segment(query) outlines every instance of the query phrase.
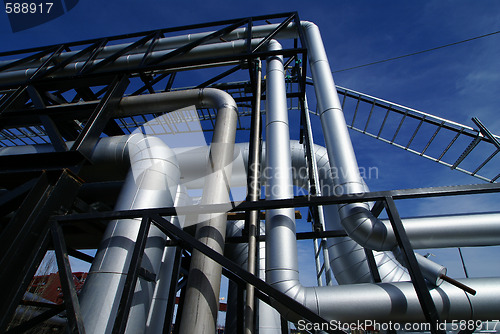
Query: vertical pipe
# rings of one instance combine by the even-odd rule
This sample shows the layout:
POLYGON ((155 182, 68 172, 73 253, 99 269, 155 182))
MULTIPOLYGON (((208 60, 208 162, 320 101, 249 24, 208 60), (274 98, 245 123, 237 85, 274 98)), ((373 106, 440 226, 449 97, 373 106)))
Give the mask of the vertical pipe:
MULTIPOLYGON (((260 58, 256 61, 256 66, 255 85, 256 83, 254 108, 252 116, 251 125, 252 131, 249 151, 248 172, 248 190, 247 201, 256 201, 260 199, 260 184, 259 179, 261 151, 261 115, 260 111, 261 97, 261 75, 262 71, 260 58)), ((256 258, 256 248, 259 225, 259 210, 253 210, 248 213, 248 263, 247 269, 250 274, 255 274, 256 258)), ((247 283, 246 288, 245 321, 245 334, 252 334, 254 331, 255 294, 253 285, 247 283)))
MULTIPOLYGON (((177 249, 174 245, 170 247, 165 247, 159 274, 156 284, 146 325, 146 334, 152 334, 161 333, 164 327, 165 315, 167 308, 167 304, 169 297, 172 278, 173 280, 172 274, 174 270, 174 260, 177 249)), ((191 204, 191 201, 184 185, 179 185, 174 205, 177 207, 191 204)), ((175 216, 171 218, 171 223, 178 227, 182 228, 184 224, 183 217, 175 216)))
MULTIPOLYGON (((121 294, 124 285, 141 220, 131 219, 122 219, 109 223, 98 251, 93 262, 81 294, 81 309, 87 333, 111 333, 121 294)), ((117 152, 130 157, 131 167, 115 208, 117 210, 139 209, 172 206, 180 175, 174 153, 158 138, 145 136, 139 133, 126 137, 119 137, 117 142, 113 141, 106 150, 110 155, 117 152), (117 148, 114 153, 108 148, 117 148)), ((143 333, 155 283, 138 278, 126 331, 130 333, 143 333)), ((142 267, 157 275, 159 270, 165 242, 165 236, 156 226, 151 226, 142 262, 142 267)))
MULTIPOLYGON (((267 58, 266 109, 266 183, 266 199, 285 199, 293 197, 290 140, 285 82, 285 75, 283 65, 283 60, 281 56, 272 56, 267 58)), ((295 217, 293 208, 267 210, 266 215, 266 281, 273 286, 278 285, 281 291, 294 287, 298 281, 298 263, 295 232, 295 217)), ((270 41, 269 50, 281 50, 281 45, 275 41, 270 41)), ((294 290, 288 292, 293 294, 294 290)))
MULTIPOLYGON (((193 250, 187 285, 186 299, 181 319, 180 332, 184 334, 199 333, 213 334, 216 328, 219 305, 219 295, 222 270, 221 266, 203 254, 193 250)), ((229 203, 229 182, 231 175, 231 162, 233 158, 235 137, 237 121, 237 108, 229 94, 225 93, 217 97, 219 104, 212 143, 210 150, 209 161, 207 172, 208 177, 203 189, 202 204, 229 203)), ((219 253, 223 254, 227 216, 223 214, 212 214, 208 220, 197 225, 196 238, 219 253)), ((202 91, 202 96, 205 91, 216 91, 207 89, 202 91)))
MULTIPOLYGON (((258 311, 258 334, 276 334, 280 332, 281 324, 281 316, 279 312, 275 309, 266 303, 258 299, 257 307, 258 311)), ((258 271, 258 277, 263 280, 267 279, 266 278, 266 246, 265 242, 259 242, 258 252, 259 256, 258 271)), ((261 223, 261 234, 265 234, 265 225, 261 223)))

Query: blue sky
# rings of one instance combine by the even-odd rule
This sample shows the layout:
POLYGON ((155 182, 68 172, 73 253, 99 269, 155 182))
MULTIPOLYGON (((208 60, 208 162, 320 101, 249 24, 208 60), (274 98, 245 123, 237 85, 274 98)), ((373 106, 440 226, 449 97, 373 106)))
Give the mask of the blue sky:
MULTIPOLYGON (((246 2, 224 1, 171 1, 159 0, 109 1, 82 0, 70 12, 54 20, 26 31, 11 33, 5 12, 0 13, 0 52, 64 42, 233 18, 292 11, 298 11, 301 19, 315 22, 321 30, 332 69, 337 70, 410 53, 466 39, 500 30, 500 2, 493 0, 469 1, 355 1, 250 1, 246 2)), ((494 133, 500 133, 500 119, 498 115, 498 99, 500 87, 500 33, 493 36, 403 59, 334 74, 334 79, 338 85, 468 125, 472 126, 471 117, 476 116, 494 133)), ((366 180, 372 190, 383 190, 478 183, 481 181, 357 133, 350 132, 360 166, 379 168, 378 178, 366 180)), ((398 203, 402 216, 467 212, 499 211, 498 196, 476 196, 451 199, 410 201, 398 203)), ((487 250, 477 249, 463 249, 471 276, 500 276, 499 259, 500 249, 495 247, 487 250), (486 269, 485 263, 498 264, 493 268, 486 269)), ((432 259, 449 267, 451 277, 463 277, 456 249, 431 251, 437 256, 432 259)), ((311 259, 306 259, 305 251, 312 247, 302 243, 299 248, 302 273, 312 273, 311 259)), ((316 131, 315 141, 322 145, 319 123, 313 119, 316 131)), ((310 275, 301 275, 304 284, 314 284, 314 278, 310 275)), ((315 101, 311 98, 310 107, 315 108, 315 101)))

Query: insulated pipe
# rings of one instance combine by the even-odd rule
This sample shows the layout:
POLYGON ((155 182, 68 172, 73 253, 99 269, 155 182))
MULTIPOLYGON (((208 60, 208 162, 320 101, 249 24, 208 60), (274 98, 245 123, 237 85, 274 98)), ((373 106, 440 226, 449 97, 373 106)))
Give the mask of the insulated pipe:
MULTIPOLYGON (((230 176, 231 172, 229 163, 233 155, 237 113, 236 105, 230 95, 219 90, 207 88, 177 92, 158 94, 146 97, 140 96, 128 103, 120 104, 121 112, 144 113, 164 112, 167 105, 185 106, 194 104, 199 107, 212 107, 218 109, 216 124, 210 155, 210 162, 207 172, 209 176, 204 193, 210 193, 212 197, 204 196, 203 203, 210 204, 229 200, 224 181, 230 176)), ((200 253, 194 252, 192 262, 190 279, 188 283, 188 291, 184 310, 193 313, 192 307, 196 309, 200 318, 207 317, 206 323, 212 323, 215 331, 216 314, 212 314, 214 303, 208 305, 203 303, 203 294, 207 294, 208 289, 216 294, 215 303, 216 311, 218 307, 218 295, 220 287, 220 279, 221 269, 219 265, 209 262, 200 253), (201 278, 202 282, 197 282, 195 278, 201 278), (203 283, 201 287, 195 285, 198 283, 203 283)), ((219 245, 223 247, 226 215, 217 215, 207 222, 199 225, 197 231, 197 237, 214 249, 219 245)), ((89 291, 99 291, 99 283, 91 279, 88 288, 90 297, 84 297, 92 301, 82 306, 82 313, 84 309, 91 314, 90 319, 102 319, 106 317, 105 312, 97 312, 97 308, 89 307, 105 295, 89 291)), ((146 319, 131 316, 135 313, 131 310, 127 330, 137 333, 144 331, 146 319)), ((104 333, 106 329, 111 330, 106 320, 92 322, 98 332, 104 333)), ((173 202, 172 197, 164 196, 161 206, 171 206, 173 202), (168 198, 172 203, 164 203, 168 198)), ((186 329, 187 332, 202 333, 201 329, 186 329)), ((111 152, 116 154, 121 151, 113 147, 111 152)), ((141 315, 147 315, 148 311, 146 306, 141 315)), ((152 273, 158 273, 158 268, 151 268, 152 273)), ((96 255, 96 263, 96 267, 101 259, 96 255)), ((107 317, 111 324, 114 317, 107 317)), ((162 253, 158 257, 158 266, 160 262, 162 253)), ((114 300, 108 297, 112 306, 114 300)), ((173 178, 178 174, 171 172, 173 178)), ((149 288, 149 295, 154 292, 149 288)), ((100 152, 99 145, 95 151, 100 152)), ((147 186, 155 187, 154 183, 147 186)), ((158 195, 158 201, 163 197, 158 195)), ((131 175, 137 174, 132 170, 131 175)), ((187 322, 188 316, 183 317, 187 322)), ((124 224, 115 224, 119 227, 124 224)), ((198 325, 203 326, 204 321, 198 325)), ((138 197, 137 202, 141 202, 138 197)), ((111 268, 114 263, 110 263, 111 268)))
MULTIPOLYGON (((258 299, 258 316, 257 320, 258 326, 258 332, 261 334, 273 334, 281 332, 280 314, 273 308, 264 302, 258 299)), ((234 334, 238 333, 237 324, 237 284, 230 280, 228 291, 227 307, 225 333, 234 334)), ((243 242, 238 244, 228 244, 225 248, 225 256, 243 268, 247 267, 248 255, 248 245, 243 242)), ((258 278, 265 280, 265 242, 258 242, 259 263, 258 278)), ((228 221, 227 236, 241 236, 244 225, 242 221, 234 221, 230 223, 228 221)), ((260 234, 265 235, 265 229, 264 224, 260 224, 260 234)))
MULTIPOLYGON (((151 334, 161 333, 163 330, 168 301, 172 279, 177 279, 177 277, 171 277, 174 269, 174 260, 176 251, 176 247, 165 247, 160 270, 153 295, 146 325, 146 333, 151 334)), ((186 189, 183 185, 179 185, 174 204, 176 207, 180 206, 191 205, 192 201, 186 189)), ((184 217, 180 216, 175 216, 171 218, 171 223, 180 228, 183 228, 184 224, 184 217)))
MULTIPOLYGON (((277 209, 266 212, 266 281, 271 285, 327 319, 346 321, 344 317, 350 321, 360 319, 408 321, 423 321, 424 317, 412 283, 395 283, 387 290, 381 285, 368 285, 365 290, 358 285, 346 286, 345 302, 333 302, 341 293, 343 286, 335 287, 331 286, 306 288, 301 285, 298 279, 297 251, 295 237, 295 225, 293 209, 277 209), (401 292, 394 295, 392 286, 401 292), (360 303, 352 302, 359 299, 360 303), (344 309, 344 304, 350 305, 344 309), (409 307, 396 307, 405 305, 409 307)), ((279 56, 268 57, 267 66, 266 135, 267 139, 266 158, 270 176, 266 190, 266 199, 284 199, 293 197, 288 124, 288 117, 284 84, 284 73, 282 60, 279 56)), ((431 293, 442 319, 468 319, 477 317, 479 313, 473 312, 476 301, 481 306, 488 304, 496 310, 485 309, 486 314, 493 314, 500 309, 500 300, 491 300, 487 292, 479 298, 479 292, 472 303, 462 290, 457 289, 444 295, 440 294, 436 288, 431 293), (446 303, 450 301, 451 307, 446 303)), ((359 176, 355 159, 349 159, 349 155, 354 158, 353 147, 348 145, 346 152, 335 152, 339 154, 344 153, 348 156, 334 157, 340 162, 355 168, 355 172, 347 170, 341 175, 359 176)), ((329 124, 328 120, 334 120, 333 125, 338 125, 335 119, 343 117, 341 110, 333 109, 323 109, 322 125, 329 124)), ((347 183, 335 182, 349 191, 358 189, 362 193, 364 185, 359 177, 359 184, 346 178, 347 183)), ((500 288, 490 285, 492 294, 500 297, 500 288)), ((330 163, 332 165, 332 150, 327 147, 330 163)), ((279 44, 273 42, 270 47, 278 49, 279 44)), ((292 321, 295 314, 284 314, 292 321)), ((347 211, 341 209, 341 219, 347 219, 342 214, 347 211)), ((344 128, 338 127, 339 131, 347 130, 344 120, 344 128)), ((329 136, 330 145, 338 145, 331 142, 334 138, 329 136)), ((322 62, 313 56, 311 61, 322 62)), ((342 151, 344 145, 336 147, 342 151)), ((475 285, 472 280, 467 285, 475 285)), ((329 72, 329 78, 333 81, 329 72)))
MULTIPOLYGON (((180 56, 173 57, 165 62, 165 64, 171 63, 177 61, 193 60, 202 57, 211 57, 225 56, 233 54, 238 54, 247 51, 246 41, 233 41, 208 45, 203 45, 194 48, 189 52, 180 56)), ((100 73, 112 70, 128 69, 128 67, 140 65, 143 59, 144 54, 133 54, 120 57, 113 62, 95 71, 96 73, 100 73)), ((12 71, 0 72, 0 82, 4 85, 11 85, 23 83, 37 72, 37 67, 33 68, 12 71)), ((82 69, 86 62, 82 61, 68 64, 63 68, 53 73, 48 77, 53 78, 77 74, 82 69)), ((173 50, 151 52, 149 60, 154 60, 166 55, 173 50)), ((89 63, 88 66, 92 66, 97 64, 103 59, 98 59, 89 63)), ((256 46, 260 41, 255 39, 252 42, 252 46, 256 46)), ((219 63, 214 66, 222 65, 219 63)), ((238 63, 238 61, 230 63, 238 63)), ((204 67, 200 65, 196 67, 204 67)))
MULTIPOLYGON (((207 36, 214 32, 203 32, 199 33, 189 34, 178 36, 159 38, 152 52, 167 50, 169 52, 175 49, 186 45, 199 39, 207 36)), ((133 43, 125 43, 106 46, 98 53, 98 59, 101 60, 131 45, 133 43)), ((37 68, 45 62, 51 56, 49 55, 36 60, 9 68, 4 72, 10 72, 21 69, 33 68, 37 68)), ((223 36, 224 41, 232 41, 247 38, 247 28, 239 28, 223 36)), ((268 26, 256 26, 252 27, 252 38, 264 38, 269 32, 268 26)), ((143 54, 148 50, 151 42, 147 42, 141 47, 136 48, 124 54, 124 56, 143 54)), ((59 55, 53 58, 55 62, 59 63, 78 53, 80 51, 71 51, 67 52, 63 52, 59 55)), ((215 38, 206 41, 199 46, 210 44, 221 44, 221 39, 215 38)), ((280 37, 287 38, 292 38, 295 33, 287 30, 280 33, 280 37)), ((0 67, 11 63, 19 59, 12 60, 0 61, 0 67)), ((88 57, 88 55, 75 60, 75 62, 85 62, 88 57)))
MULTIPOLYGON (((342 194, 365 193, 363 181, 360 175, 358 166, 335 85, 320 33, 318 28, 315 24, 308 22, 300 22, 305 34, 310 66, 318 104, 318 108, 330 164, 332 170, 337 171, 333 174, 337 192, 342 194)), ((353 203, 338 206, 339 214, 342 224, 349 236, 365 248, 377 250, 391 250, 398 244, 387 241, 387 227, 371 214, 369 207, 366 203, 353 203)))
MULTIPOLYGON (((339 284, 365 283, 372 282, 371 275, 363 248, 349 237, 327 238, 327 243, 331 266, 336 279, 339 284)), ((374 252, 380 275, 383 282, 402 281, 410 280, 406 270, 394 257, 391 252, 374 252)), ((292 173, 294 185, 304 189, 308 187, 307 166, 304 159, 305 154, 303 145, 296 141, 290 141, 290 145, 292 164, 292 173)), ((319 176, 318 188, 326 195, 333 193, 334 185, 331 177, 326 148, 315 144, 313 149, 319 176)), ((335 206, 324 206, 326 230, 339 230, 343 229, 335 206)), ((249 150, 247 143, 239 143, 236 148, 240 150, 245 166, 248 160, 249 150)), ((263 184, 272 177, 266 169, 261 174, 263 184)), ((266 145, 263 145, 263 165, 267 165, 266 158, 266 145)), ((193 167, 192 163, 185 162, 179 154, 180 164, 193 167)), ((443 238, 447 238, 449 232, 443 230, 443 238)), ((197 178, 194 174, 189 179, 197 178)), ((497 221, 500 222, 500 214, 497 221)), ((500 236, 497 241, 500 244, 500 236)), ((497 229, 500 231, 500 224, 497 229)), ((437 224, 433 226, 435 230, 437 224)), ((469 229, 471 225, 466 225, 469 229)))
MULTIPOLYGON (((236 130, 238 116, 236 103, 229 94, 215 89, 200 90, 200 95, 204 96, 203 102, 217 108, 216 122, 211 146, 207 173, 208 177, 204 186, 201 204, 229 203, 229 192, 236 130)), ((200 252, 193 250, 192 255, 180 328, 180 333, 215 333, 219 304, 219 297, 222 267, 211 259, 200 252)), ((196 238, 217 252, 223 254, 227 216, 223 214, 208 215, 209 219, 197 225, 196 238)))
MULTIPOLYGON (((283 60, 281 56, 267 57, 266 108, 266 167, 269 177, 266 181, 266 198, 271 200, 293 198, 289 131, 288 118, 288 111, 286 98, 285 77, 283 66, 283 60)), ((295 216, 293 208, 267 210, 266 215, 266 281, 273 286, 277 285, 280 291, 286 291, 291 297, 296 297, 291 291, 298 282, 298 263, 295 236, 295 216)), ((269 50, 281 50, 281 45, 275 41, 271 41, 268 47, 269 50)))
MULTIPOLYGON (((173 152, 160 139, 137 133, 128 136, 116 137, 98 143, 92 157, 96 161, 103 159, 125 161, 130 160, 130 169, 116 205, 115 210, 125 210, 172 206, 180 176, 180 172, 173 152)), ((108 224, 102 241, 91 267, 80 297, 81 311, 87 333, 111 333, 120 302, 119 297, 123 289, 140 225, 140 219, 123 219, 113 221, 108 224)), ((143 333, 155 283, 138 278, 132 306, 126 328, 127 333, 143 333)), ((165 242, 165 235, 157 228, 151 225, 141 266, 154 274, 158 274, 165 242)))
POLYGON ((326 111, 325 110, 325 112, 326 112, 326 111))

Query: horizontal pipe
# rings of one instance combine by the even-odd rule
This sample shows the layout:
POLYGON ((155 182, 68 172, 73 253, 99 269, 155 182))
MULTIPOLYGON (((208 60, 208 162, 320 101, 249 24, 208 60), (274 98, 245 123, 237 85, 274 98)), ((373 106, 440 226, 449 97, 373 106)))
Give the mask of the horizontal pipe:
MULTIPOLYGON (((327 319, 333 319, 344 322, 352 322, 369 320, 380 322, 426 322, 412 283, 408 282, 396 282, 394 283, 366 284, 359 284, 325 287, 316 287, 290 291, 286 294, 292 293, 297 295, 312 310, 322 315, 327 319)), ((430 294, 439 313, 441 321, 464 320, 480 320, 495 319, 500 309, 500 278, 472 278, 470 279, 459 279, 458 281, 477 291, 476 295, 470 297, 462 290, 446 282, 435 288, 430 288, 430 294)))
MULTIPOLYGON (((163 63, 166 64, 181 60, 192 60, 204 57, 217 58, 215 57, 226 56, 232 54, 238 54, 247 51, 246 41, 233 41, 208 45, 204 45, 196 47, 186 54, 175 56, 163 63)), ((113 62, 101 68, 96 69, 95 73, 103 73, 110 70, 125 70, 129 67, 141 65, 143 54, 133 54, 120 57, 113 62)), ((0 83, 3 85, 9 85, 20 84, 24 82, 36 73, 37 67, 33 68, 23 69, 11 71, 0 72, 0 83)), ((81 61, 68 64, 64 68, 59 70, 48 76, 48 78, 55 78, 77 74, 85 66, 85 61, 81 61)), ((166 55, 174 50, 153 51, 148 59, 153 61, 166 55)), ((95 59, 86 66, 90 67, 99 63, 103 59, 95 59)), ((259 40, 252 40, 252 45, 256 46, 259 40)), ((229 65, 227 62, 223 65, 229 65)), ((205 67, 201 65, 197 67, 205 67)), ((51 69, 50 65, 47 69, 51 69)))
MULTIPOLYGON (((205 32, 176 36, 160 38, 152 51, 155 52, 161 51, 170 52, 177 48, 206 37, 214 32, 205 32)), ((210 44, 222 44, 222 41, 233 41, 247 38, 247 27, 233 30, 225 35, 221 38, 215 38, 207 40, 194 49, 210 44)), ((111 45, 103 47, 97 56, 97 60, 101 60, 118 52, 131 45, 133 43, 123 43, 121 44, 111 45)), ((24 64, 16 65, 4 71, 7 72, 12 72, 16 70, 37 68, 47 60, 51 56, 48 55, 24 64)), ((252 28, 252 39, 263 38, 269 33, 269 28, 265 26, 256 26, 252 28)), ((123 55, 125 57, 133 55, 143 55, 151 45, 151 41, 144 44, 144 45, 131 50, 123 55)), ((80 51, 71 51, 67 52, 63 52, 59 55, 52 58, 59 63, 77 54, 80 51)), ((294 33, 290 29, 286 29, 279 34, 280 38, 294 38, 294 33)), ((85 62, 89 55, 88 54, 78 58, 73 62, 85 62)), ((19 59, 14 60, 0 61, 0 67, 7 65, 19 59)))

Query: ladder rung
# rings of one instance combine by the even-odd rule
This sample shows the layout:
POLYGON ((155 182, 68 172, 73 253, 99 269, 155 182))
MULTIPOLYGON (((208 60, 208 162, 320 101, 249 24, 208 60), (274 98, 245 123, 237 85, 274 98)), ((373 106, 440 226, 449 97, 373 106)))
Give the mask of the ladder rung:
POLYGON ((407 149, 411 144, 415 137, 417 133, 421 127, 425 119, 425 116, 424 116, 419 123, 412 136, 406 146, 407 149))
POLYGON ((490 155, 486 160, 484 160, 482 164, 478 167, 471 173, 474 175, 488 163, 496 154, 500 152, 500 149, 498 149, 490 155))
POLYGON ((442 129, 442 125, 444 124, 444 121, 442 121, 440 126, 438 126, 436 130, 426 145, 422 151, 420 155, 423 155, 426 151, 430 145, 437 135, 440 130, 442 129))
POLYGON ((398 134, 406 117, 407 113, 405 113, 402 118, 396 131, 391 141, 392 142, 394 142, 396 137, 398 134))
POLYGON ((376 137, 377 138, 379 138, 384 127, 390 111, 391 110, 391 106, 388 107, 390 108, 388 108, 383 121, 378 133, 376 137))
POLYGON ((360 98, 358 97, 356 106, 353 118, 351 124, 352 127, 355 121, 359 106, 360 102, 360 98))
POLYGON ((438 158, 438 160, 441 160, 442 158, 455 142, 462 133, 463 129, 463 127, 455 136, 450 142, 448 145, 438 158))
POLYGON ((366 132, 367 128, 371 118, 375 105, 375 99, 372 104, 372 106, 369 114, 368 117, 367 121, 364 128, 363 133, 366 132))
POLYGON ((342 109, 344 109, 345 104, 347 97, 346 91, 345 93, 344 91, 344 95, 342 103, 342 109))

